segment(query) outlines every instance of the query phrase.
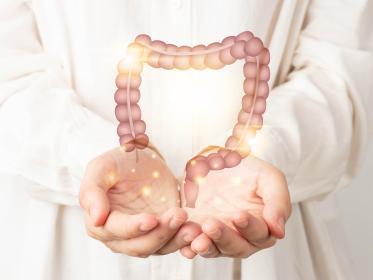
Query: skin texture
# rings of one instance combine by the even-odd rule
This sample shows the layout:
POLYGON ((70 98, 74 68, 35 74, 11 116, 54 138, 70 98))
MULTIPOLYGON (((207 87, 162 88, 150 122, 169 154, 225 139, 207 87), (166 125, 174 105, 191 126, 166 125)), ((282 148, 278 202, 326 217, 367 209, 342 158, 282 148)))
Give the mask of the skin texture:
MULTIPOLYGON (((136 163, 136 152, 123 152, 119 148, 110 151, 94 159, 88 164, 80 192, 80 203, 85 211, 85 221, 88 235, 102 242, 114 252, 139 257, 146 257, 152 254, 167 254, 180 250, 181 254, 188 258, 193 258, 198 254, 204 257, 213 257, 224 256, 244 258, 260 250, 274 245, 277 238, 283 238, 285 233, 284 225, 290 214, 291 206, 285 178, 279 170, 265 162, 253 157, 248 157, 238 166, 217 172, 211 171, 200 185, 200 190, 194 208, 178 208, 180 201, 178 189, 179 184, 162 159, 151 149, 138 150, 136 163)), ((185 205, 185 197, 182 197, 182 204, 185 205)))
MULTIPOLYGON (((266 162, 253 157, 247 157, 237 166, 231 168, 209 173, 200 184, 198 196, 194 208, 186 208, 190 220, 201 226, 202 233, 192 241, 191 245, 181 249, 181 253, 188 258, 192 258, 197 254, 206 257, 215 257, 222 256, 244 258, 260 250, 274 245, 277 238, 283 238, 285 234, 285 223, 291 213, 291 205, 285 177, 279 170, 266 162)), ((185 203, 185 196, 182 203, 185 203)))
POLYGON ((146 257, 152 254, 157 254, 173 252, 189 244, 200 231, 199 227, 192 223, 186 223, 187 215, 185 211, 179 207, 180 201, 178 189, 178 183, 164 162, 155 152, 148 148, 129 153, 117 148, 106 153, 92 160, 88 165, 82 183, 79 197, 80 203, 85 211, 85 222, 88 235, 102 242, 114 252, 139 257, 146 257), (182 225, 183 229, 179 230, 182 225))

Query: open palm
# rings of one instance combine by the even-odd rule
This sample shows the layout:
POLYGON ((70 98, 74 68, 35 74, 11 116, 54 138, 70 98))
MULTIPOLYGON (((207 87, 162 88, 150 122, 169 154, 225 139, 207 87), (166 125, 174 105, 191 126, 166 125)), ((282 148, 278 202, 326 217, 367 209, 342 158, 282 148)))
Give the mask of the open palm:
POLYGON ((159 214, 164 212, 168 209, 180 205, 178 186, 177 181, 163 160, 151 149, 148 148, 144 150, 139 150, 128 153, 123 153, 118 149, 111 151, 112 163, 114 168, 111 172, 109 176, 115 183, 108 191, 107 195, 110 203, 111 211, 117 210, 128 214, 143 213, 150 213, 159 214))
MULTIPOLYGON (((120 147, 107 152, 92 160, 88 165, 82 183, 79 196, 81 205, 85 211, 85 220, 87 232, 90 236, 102 242, 114 252, 123 253, 131 256, 146 257, 152 254, 171 253, 188 244, 183 238, 185 234, 179 230, 188 217, 184 210, 180 208, 180 201, 177 181, 163 160, 156 151, 148 148, 131 152, 125 152, 120 147)), ((198 229, 195 225, 185 226, 183 231, 195 232, 193 236, 198 233, 198 229)))
MULTIPOLYGON (((284 224, 290 213, 290 200, 285 178, 278 169, 266 162, 254 157, 246 157, 238 166, 217 171, 211 171, 204 179, 199 182, 198 195, 190 189, 186 189, 182 197, 183 205, 195 205, 195 208, 186 208, 190 219, 202 226, 203 233, 190 244, 195 252, 210 257, 214 257, 219 255, 237 257, 247 256, 265 247, 272 246, 274 240, 271 236, 279 238, 284 237, 284 224), (209 247, 210 253, 202 252, 209 247), (189 201, 194 197, 196 201, 189 201)), ((187 250, 185 255, 192 255, 187 250)))
POLYGON ((228 222, 232 214, 242 210, 247 211, 257 216, 262 215, 264 204, 262 197, 261 198, 257 191, 258 176, 269 176, 272 174, 266 174, 274 171, 265 168, 263 161, 252 157, 246 159, 240 164, 233 168, 228 168, 217 171, 211 171, 204 179, 199 182, 198 196, 195 202, 195 208, 187 208, 195 219, 202 220, 207 217, 216 217, 224 220, 228 222))

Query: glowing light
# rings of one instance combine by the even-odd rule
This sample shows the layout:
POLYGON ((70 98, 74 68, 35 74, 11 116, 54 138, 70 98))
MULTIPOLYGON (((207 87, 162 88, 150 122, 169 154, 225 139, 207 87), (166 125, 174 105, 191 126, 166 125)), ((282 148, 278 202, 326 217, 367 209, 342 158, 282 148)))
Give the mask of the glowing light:
POLYGON ((137 60, 138 60, 136 56, 132 54, 127 54, 124 59, 121 60, 118 65, 118 68, 120 72, 127 72, 133 67, 137 60))
POLYGON ((125 144, 120 146, 120 150, 123 152, 126 152, 129 147, 129 146, 128 144, 128 148, 125 144))
POLYGON ((151 190, 150 187, 146 186, 145 185, 142 189, 142 192, 143 196, 149 196, 151 194, 151 190))
POLYGON ((250 147, 254 147, 256 143, 256 138, 250 138, 252 139, 248 140, 248 145, 249 143, 250 147))
POLYGON ((153 178, 159 178, 160 174, 158 171, 154 171, 152 174, 153 178))
POLYGON ((110 185, 111 183, 111 185, 114 184, 116 181, 116 175, 114 173, 110 173, 107 175, 107 179, 110 185))
POLYGON ((140 45, 136 43, 133 43, 127 46, 126 52, 127 56, 131 56, 132 57, 136 60, 138 60, 141 56, 144 50, 144 48, 140 45))
POLYGON ((214 168, 218 168, 219 166, 216 162, 213 166, 214 168))
POLYGON ((218 205, 222 204, 222 199, 219 197, 215 197, 214 200, 214 204, 218 205))
POLYGON ((134 169, 133 167, 131 170, 132 173, 135 173, 136 171, 135 167, 134 169))
POLYGON ((162 196, 161 198, 161 202, 165 202, 166 201, 165 197, 162 196))
POLYGON ((133 65, 137 60, 136 56, 132 54, 127 54, 123 61, 124 65, 129 67, 133 65))
POLYGON ((198 184, 202 183, 204 180, 204 178, 202 177, 197 177, 195 180, 198 184))
POLYGON ((190 163, 192 164, 190 165, 195 165, 196 163, 195 159, 194 161, 193 159, 190 163))
POLYGON ((232 180, 233 185, 235 186, 239 186, 241 183, 241 178, 237 177, 234 177, 232 180))
POLYGON ((154 152, 151 157, 153 158, 151 159, 155 159, 156 158, 156 154, 154 152))

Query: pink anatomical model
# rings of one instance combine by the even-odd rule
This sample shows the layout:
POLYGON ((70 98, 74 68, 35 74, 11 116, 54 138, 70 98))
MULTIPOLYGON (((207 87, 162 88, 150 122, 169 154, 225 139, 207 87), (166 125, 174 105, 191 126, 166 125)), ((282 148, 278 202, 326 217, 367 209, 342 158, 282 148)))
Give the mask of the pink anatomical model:
MULTIPOLYGON (((141 118, 141 110, 138 104, 140 97, 141 72, 145 63, 155 68, 186 70, 190 68, 200 70, 207 68, 214 69, 219 69, 234 62, 239 59, 244 59, 243 74, 244 78, 243 87, 244 94, 242 100, 242 108, 238 114, 237 122, 233 129, 232 134, 226 141, 225 147, 213 147, 202 152, 186 164, 186 175, 184 185, 185 196, 189 197, 188 201, 195 201, 198 193, 198 184, 210 171, 235 167, 246 157, 250 154, 250 139, 254 138, 257 130, 261 128, 263 121, 263 114, 266 108, 266 99, 269 93, 268 81, 270 77, 269 63, 270 59, 269 51, 264 46, 261 40, 253 35, 250 31, 245 31, 236 36, 230 36, 219 42, 212 43, 207 46, 199 45, 193 47, 185 46, 178 46, 157 40, 153 40, 147 35, 140 35, 127 47, 127 57, 118 63, 118 75, 116 79, 117 90, 115 94, 116 107, 115 113, 119 123, 117 131, 120 138, 119 142, 126 152, 130 152, 136 149, 143 149, 149 145, 149 138, 146 134, 146 124, 141 118)), ((193 202, 186 206, 193 207, 193 202)))

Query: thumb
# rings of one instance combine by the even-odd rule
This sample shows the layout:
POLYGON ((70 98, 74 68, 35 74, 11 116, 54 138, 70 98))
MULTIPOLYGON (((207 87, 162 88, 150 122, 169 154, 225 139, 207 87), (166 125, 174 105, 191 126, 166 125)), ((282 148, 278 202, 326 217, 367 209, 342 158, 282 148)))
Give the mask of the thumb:
POLYGON ((270 205, 268 204, 264 206, 263 213, 263 217, 269 228, 272 236, 276 237, 281 239, 285 237, 285 229, 286 215, 282 214, 286 211, 281 210, 278 206, 279 205, 270 205))
POLYGON ((79 198, 80 204, 84 210, 88 213, 89 217, 94 225, 95 226, 100 226, 104 225, 110 211, 110 207, 108 199, 106 193, 102 188, 98 187, 85 187, 83 186, 80 193, 79 198))
POLYGON ((199 188, 197 184, 193 182, 186 179, 182 187, 181 198, 182 196, 183 203, 186 207, 190 207, 194 208, 195 207, 195 203, 197 199, 198 195, 198 190, 199 188))
POLYGON ((258 195, 263 198, 264 206, 263 213, 263 217, 267 224, 269 228, 272 235, 277 238, 284 238, 285 234, 285 224, 290 215, 291 211, 291 206, 289 193, 287 183, 284 175, 277 169, 273 167, 274 170, 271 170, 269 173, 265 172, 260 177, 258 181, 258 195))
POLYGON ((107 191, 118 181, 117 167, 114 155, 118 150, 114 150, 106 153, 94 159, 88 163, 82 182, 79 195, 79 201, 81 206, 89 216, 94 226, 101 226, 105 223, 110 211, 110 204, 107 195, 107 191))

